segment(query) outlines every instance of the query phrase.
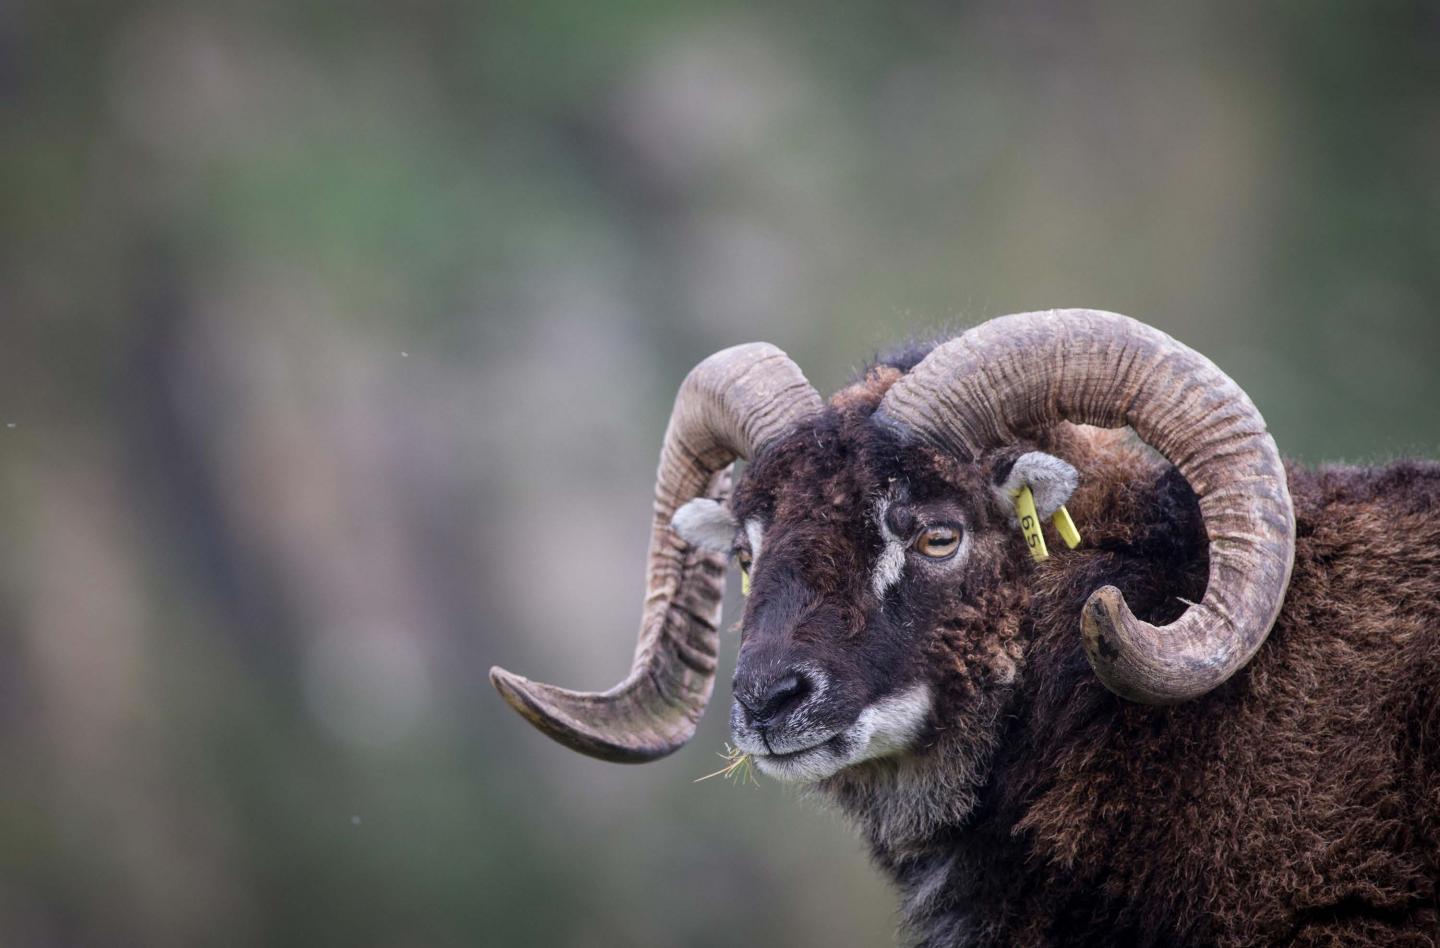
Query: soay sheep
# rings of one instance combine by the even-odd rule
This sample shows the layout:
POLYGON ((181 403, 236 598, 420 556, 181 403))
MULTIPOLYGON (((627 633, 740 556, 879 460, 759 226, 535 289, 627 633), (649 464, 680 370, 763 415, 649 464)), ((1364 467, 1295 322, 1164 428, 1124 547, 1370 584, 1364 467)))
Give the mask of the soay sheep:
POLYGON ((728 556, 737 559, 748 583, 731 719, 733 739, 767 775, 812 785, 850 816, 900 893, 907 938, 924 945, 1147 944, 1151 945, 1440 944, 1440 463, 1310 469, 1283 463, 1255 405, 1215 364, 1162 333, 1118 314, 1066 309, 997 318, 944 343, 883 358, 825 404, 782 351, 761 343, 724 350, 695 367, 679 391, 661 454, 643 621, 632 674, 609 692, 579 694, 492 669, 491 680, 510 704, 548 736, 593 757, 634 763, 670 753, 691 737, 716 675, 718 613, 728 556), (1036 558, 1044 520, 1071 514, 1084 539, 1072 550, 1051 531, 1048 557, 1036 558), (738 456, 749 462, 732 495, 728 468, 738 456))

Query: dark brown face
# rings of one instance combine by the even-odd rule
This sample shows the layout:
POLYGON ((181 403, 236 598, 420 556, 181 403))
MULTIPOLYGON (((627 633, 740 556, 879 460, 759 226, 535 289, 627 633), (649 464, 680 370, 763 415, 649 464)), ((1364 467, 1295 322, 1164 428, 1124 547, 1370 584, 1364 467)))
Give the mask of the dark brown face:
POLYGON ((733 739, 766 773, 785 780, 816 781, 863 762, 921 748, 932 735, 936 709, 968 699, 983 678, 1006 684, 1013 676, 1019 645, 1001 628, 999 599, 1015 549, 992 485, 977 465, 961 465, 922 449, 904 448, 861 413, 831 411, 757 460, 736 489, 733 553, 750 578, 730 715, 733 739))

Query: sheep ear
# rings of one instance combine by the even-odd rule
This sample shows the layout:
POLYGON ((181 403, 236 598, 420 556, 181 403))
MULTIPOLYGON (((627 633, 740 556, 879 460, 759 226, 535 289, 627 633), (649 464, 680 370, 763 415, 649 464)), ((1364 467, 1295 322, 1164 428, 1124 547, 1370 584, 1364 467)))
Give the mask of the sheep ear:
POLYGON ((736 521, 724 503, 710 498, 696 498, 681 506, 672 517, 671 526, 690 545, 715 553, 729 553, 734 543, 737 527, 736 521))
POLYGON ((1005 509, 1013 509, 1015 494, 1024 486, 1029 486, 1033 494, 1038 514, 1042 521, 1048 519, 1067 501, 1078 485, 1079 475, 1074 467, 1060 458, 1041 452, 1029 452, 1017 458, 1004 479, 997 484, 997 492, 1005 509))

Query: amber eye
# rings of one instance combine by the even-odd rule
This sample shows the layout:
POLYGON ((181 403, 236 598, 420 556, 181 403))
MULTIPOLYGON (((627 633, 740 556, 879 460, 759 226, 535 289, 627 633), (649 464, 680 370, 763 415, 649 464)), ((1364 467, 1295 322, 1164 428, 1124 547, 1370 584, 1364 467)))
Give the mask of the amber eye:
POLYGON ((735 552, 736 560, 741 570, 747 573, 750 571, 753 559, 751 553, 746 550, 742 549, 735 552))
POLYGON ((942 559, 952 556, 958 548, 960 540, 960 532, 956 527, 942 525, 927 528, 920 533, 915 542, 915 549, 924 556, 935 559, 942 559))

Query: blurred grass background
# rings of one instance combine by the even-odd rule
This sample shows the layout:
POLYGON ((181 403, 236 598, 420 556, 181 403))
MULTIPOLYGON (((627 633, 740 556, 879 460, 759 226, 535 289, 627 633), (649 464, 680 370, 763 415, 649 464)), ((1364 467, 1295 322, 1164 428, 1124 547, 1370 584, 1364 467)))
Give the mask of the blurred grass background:
POLYGON ((492 662, 562 685, 605 688, 623 676, 633 645, 656 451, 675 387, 691 365, 718 348, 759 337, 785 347, 827 392, 885 343, 1028 308, 1094 305, 1144 318, 1210 355, 1254 396, 1290 456, 1365 461, 1440 450, 1440 10, 1435 3, 953 3, 445 2, 19 2, 0 9, 0 945, 877 945, 893 938, 894 902, 842 822, 779 788, 690 782, 719 765, 728 672, 697 741, 665 762, 632 769, 582 759, 546 742, 505 709, 484 678, 492 662))

